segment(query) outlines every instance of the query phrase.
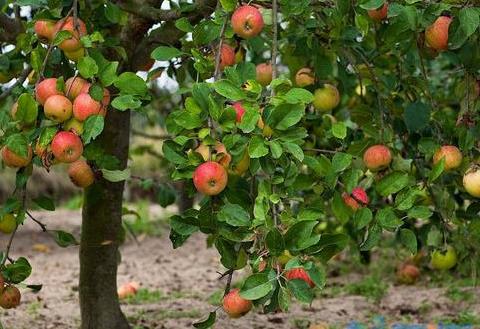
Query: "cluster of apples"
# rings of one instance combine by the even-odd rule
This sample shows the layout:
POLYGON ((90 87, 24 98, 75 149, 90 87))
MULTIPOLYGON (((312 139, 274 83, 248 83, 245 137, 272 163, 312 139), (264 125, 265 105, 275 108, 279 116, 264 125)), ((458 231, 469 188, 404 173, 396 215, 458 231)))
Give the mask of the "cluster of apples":
POLYGON ((62 31, 67 31, 70 33, 70 37, 62 41, 58 46, 59 48, 63 50, 66 57, 73 61, 77 61, 81 58, 85 56, 85 50, 80 40, 82 36, 86 35, 87 31, 85 23, 80 19, 69 16, 58 21, 48 20, 37 20, 34 26, 34 30, 40 40, 50 43, 54 40, 57 34, 62 31))
POLYGON ((12 285, 6 283, 2 275, 0 273, 0 307, 5 309, 9 309, 17 307, 20 303, 21 298, 21 294, 18 288, 12 285))
MULTIPOLYGON (((90 116, 99 115, 105 116, 110 99, 110 95, 107 89, 103 89, 103 97, 102 101, 96 101, 89 93, 91 85, 88 81, 76 76, 68 79, 60 91, 57 78, 49 78, 42 81, 37 85, 35 92, 36 101, 43 106, 43 110, 45 117, 60 128, 48 145, 42 145, 38 139, 33 152, 46 163, 69 163, 68 173, 73 183, 78 186, 84 188, 90 186, 94 181, 95 176, 91 167, 86 161, 81 159, 84 147, 81 137, 84 123, 90 116)), ((16 168, 26 167, 31 163, 33 153, 30 145, 26 157, 17 154, 6 146, 1 151, 4 164, 9 167, 16 168)), ((12 106, 11 115, 15 121, 18 109, 18 102, 12 106)))

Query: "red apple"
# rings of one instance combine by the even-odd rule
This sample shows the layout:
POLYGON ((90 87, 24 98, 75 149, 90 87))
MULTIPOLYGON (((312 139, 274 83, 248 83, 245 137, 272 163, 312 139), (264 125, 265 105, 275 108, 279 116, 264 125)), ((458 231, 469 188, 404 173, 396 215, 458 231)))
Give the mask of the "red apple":
POLYGON ((380 8, 372 10, 368 10, 368 16, 374 20, 379 22, 387 18, 388 10, 388 5, 387 3, 383 3, 385 4, 380 8))
POLYGON ((63 95, 62 91, 57 90, 56 84, 58 79, 54 78, 49 78, 40 82, 37 86, 35 92, 36 96, 36 100, 41 104, 44 105, 46 101, 50 96, 57 95, 63 95))
POLYGON ((70 52, 77 50, 83 47, 82 43, 80 41, 81 37, 87 34, 87 30, 85 24, 81 19, 77 18, 76 22, 77 26, 74 26, 74 18, 70 16, 57 22, 55 28, 56 32, 63 31, 68 31, 71 33, 71 37, 67 39, 60 43, 59 48, 65 51, 70 52))
POLYGON ((302 68, 296 73, 295 78, 296 85, 303 88, 304 87, 312 85, 315 83, 315 75, 313 71, 309 68, 302 68))
POLYGON ((93 115, 98 115, 100 112, 102 107, 101 103, 95 100, 87 93, 82 93, 74 100, 73 107, 73 114, 75 118, 79 121, 83 122, 89 117, 93 115))
POLYGON ((264 26, 263 18, 260 12, 256 7, 248 5, 243 5, 235 10, 232 16, 231 20, 231 24, 234 32, 242 38, 247 39, 257 36, 262 30, 264 26))
POLYGON ((223 70, 225 67, 234 65, 235 63, 235 52, 234 48, 226 44, 223 44, 221 49, 220 64, 220 68, 223 70))
POLYGON ((241 297, 239 289, 233 289, 224 296, 223 303, 223 308, 228 315, 232 318, 239 318, 245 315, 251 310, 252 306, 252 302, 241 297))
POLYGON ((123 299, 134 296, 138 291, 139 287, 139 284, 135 282, 129 282, 119 287, 118 291, 117 291, 119 299, 123 299))
POLYGON ((82 93, 86 85, 90 85, 87 81, 80 77, 76 76, 75 77, 71 77, 65 81, 65 93, 67 97, 73 101, 78 95, 82 93))
POLYGON ((6 146, 2 149, 2 158, 5 165, 12 168, 18 168, 25 167, 31 162, 32 158, 32 149, 29 145, 28 148, 28 153, 27 157, 24 157, 17 154, 12 151, 6 146))
POLYGON ((444 145, 434 153, 433 160, 434 165, 441 161, 445 157, 444 167, 445 172, 446 171, 457 168, 461 165, 463 157, 461 152, 456 146, 450 145, 444 145))
POLYGON ((66 163, 70 163, 74 162, 80 158, 83 152, 83 145, 81 140, 79 136, 72 132, 60 131, 54 137, 51 144, 51 149, 53 154, 58 161, 66 163))
POLYGON ((427 45, 432 48, 439 51, 448 49, 448 45, 449 27, 451 23, 452 19, 447 16, 440 16, 436 21, 425 30, 425 40, 427 45))
POLYGON ((399 282, 405 284, 413 284, 416 282, 420 275, 420 270, 414 265, 409 264, 405 264, 399 268, 396 275, 399 282))
POLYGON ((0 295, 0 307, 4 308, 5 309, 10 309, 15 308, 20 304, 21 296, 20 291, 14 286, 10 285, 5 287, 0 295))
POLYGON ((378 171, 383 169, 389 166, 391 162, 392 158, 391 151, 387 146, 383 145, 376 145, 369 147, 366 151, 363 156, 363 160, 365 165, 369 170, 374 171, 378 171))
POLYGON ((356 211, 360 208, 360 205, 353 197, 346 193, 342 193, 342 198, 344 202, 349 208, 355 212, 356 211))
POLYGON ((245 110, 240 102, 237 102, 232 105, 232 106, 235 110, 236 114, 236 122, 239 123, 240 123, 242 119, 244 114, 245 114, 245 110))
POLYGON ((367 205, 369 202, 369 198, 365 190, 361 187, 355 187, 352 191, 351 196, 357 201, 363 204, 363 205, 367 205))
POLYGON ((299 279, 305 281, 312 289, 315 285, 315 284, 311 279, 306 271, 302 268, 293 268, 295 269, 288 270, 285 274, 286 279, 289 280, 299 279))
POLYGON ((72 115, 72 104, 70 100, 66 97, 62 95, 54 95, 49 97, 46 101, 44 105, 44 110, 45 116, 49 119, 58 123, 62 123, 69 119, 72 115))
POLYGON ((55 22, 50 20, 38 20, 35 22, 34 29, 35 32, 39 38, 48 39, 46 40, 51 41, 54 37, 56 32, 55 27, 55 22))
POLYGON ((223 166, 216 162, 211 161, 207 161, 196 168, 193 174, 193 181, 195 186, 198 191, 206 195, 212 196, 217 195, 222 192, 225 188, 227 184, 228 180, 228 175, 226 170, 223 166))
POLYGON ((272 80, 273 73, 272 69, 272 65, 268 63, 261 63, 256 66, 256 79, 262 86, 266 86, 270 84, 272 80))
POLYGON ((68 172, 69 177, 74 184, 79 187, 85 188, 93 184, 95 179, 95 175, 92 169, 88 163, 84 160, 77 160, 69 165, 68 172))

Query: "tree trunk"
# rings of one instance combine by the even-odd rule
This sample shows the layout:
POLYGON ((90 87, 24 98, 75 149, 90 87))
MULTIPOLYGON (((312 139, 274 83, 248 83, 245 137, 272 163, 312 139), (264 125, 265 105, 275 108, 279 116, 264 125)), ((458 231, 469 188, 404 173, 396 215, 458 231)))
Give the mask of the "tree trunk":
MULTIPOLYGON (((128 329, 129 325, 120 308, 117 293, 117 268, 120 258, 118 248, 121 241, 122 202, 124 186, 124 182, 114 183, 99 178, 95 184, 85 191, 83 213, 80 253, 80 277, 79 288, 82 329, 128 329)), ((121 162, 121 168, 125 168, 127 164, 129 143, 130 113, 112 110, 108 113, 105 128, 100 138, 100 142, 106 154, 116 156, 121 162)))

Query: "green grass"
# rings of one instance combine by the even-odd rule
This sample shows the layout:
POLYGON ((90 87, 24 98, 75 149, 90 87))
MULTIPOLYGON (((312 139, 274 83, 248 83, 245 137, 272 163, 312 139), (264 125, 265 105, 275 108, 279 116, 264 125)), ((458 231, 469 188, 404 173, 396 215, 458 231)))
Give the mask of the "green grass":
POLYGON ((166 228, 166 220, 162 218, 152 218, 150 212, 150 204, 147 200, 142 200, 129 207, 127 212, 123 216, 127 231, 134 234, 136 236, 143 234, 150 236, 160 236, 165 232, 166 228))
POLYGON ((202 298, 198 295, 193 293, 178 291, 173 292, 169 294, 165 294, 164 292, 157 290, 149 290, 144 288, 140 288, 136 294, 125 299, 124 302, 128 304, 153 304, 162 301, 180 299, 185 299, 189 298, 194 299, 199 299, 202 298))
POLYGON ((388 289, 388 285, 384 282, 378 277, 374 276, 369 276, 357 282, 352 283, 345 286, 345 291, 350 294, 363 296, 368 299, 376 301, 380 301, 386 293, 388 289))

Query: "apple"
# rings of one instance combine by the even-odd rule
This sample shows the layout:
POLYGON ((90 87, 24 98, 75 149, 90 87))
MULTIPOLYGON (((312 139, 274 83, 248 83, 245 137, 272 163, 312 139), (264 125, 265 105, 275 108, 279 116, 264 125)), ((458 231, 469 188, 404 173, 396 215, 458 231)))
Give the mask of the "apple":
POLYGON ((237 287, 237 289, 233 289, 228 292, 224 297, 223 302, 223 308, 226 313, 232 318, 239 318, 243 316, 249 312, 252 308, 252 302, 241 297, 240 295, 240 291, 237 287))
POLYGON ((62 95, 54 95, 49 97, 46 101, 44 105, 44 110, 45 116, 49 119, 58 123, 62 123, 69 119, 72 115, 72 104, 70 100, 66 97, 62 95))
POLYGON ((365 190, 361 187, 355 187, 352 191, 351 196, 357 201, 363 204, 363 205, 367 205, 369 202, 369 198, 365 190))
POLYGON ((17 168, 26 167, 31 162, 32 158, 32 150, 31 146, 28 146, 27 157, 24 157, 19 155, 15 153, 6 146, 2 149, 1 153, 3 161, 6 166, 13 168, 17 168))
POLYGON ((36 99, 40 104, 44 105, 47 99, 52 96, 55 95, 63 95, 62 91, 57 90, 56 84, 58 79, 54 78, 49 78, 40 82, 36 88, 35 93, 36 99))
POLYGON ((217 195, 222 192, 225 188, 227 184, 228 180, 228 175, 226 170, 223 166, 216 162, 211 161, 207 161, 197 167, 193 174, 193 182, 197 190, 202 193, 210 196, 217 195))
POLYGON ((119 287, 119 288, 117 291, 119 299, 126 299, 126 298, 134 296, 138 291, 139 287, 139 284, 135 282, 129 282, 125 284, 119 287))
POLYGON ((234 65, 235 63, 235 52, 234 48, 226 44, 222 44, 220 59, 220 68, 223 70, 225 67, 234 65))
POLYGON ((315 83, 315 75, 313 71, 309 68, 302 68, 296 73, 295 78, 296 85, 303 88, 304 87, 312 85, 315 83))
POLYGON ((279 256, 278 257, 278 262, 281 266, 285 266, 293 257, 289 251, 288 250, 284 250, 284 252, 279 256))
MULTIPOLYGON (((231 155, 227 151, 225 145, 217 141, 214 148, 212 146, 212 159, 219 163, 226 168, 230 165, 231 159, 231 155)), ((207 162, 210 158, 210 147, 203 143, 194 151, 202 155, 203 160, 207 162)))
POLYGON ((335 108, 339 104, 340 100, 340 95, 338 89, 334 86, 330 84, 325 84, 323 88, 318 88, 320 89, 315 90, 314 96, 313 105, 316 109, 322 112, 326 112, 330 111, 335 108))
POLYGON ((431 265, 433 269, 440 270, 448 270, 452 268, 456 265, 457 261, 457 254, 455 250, 452 246, 447 246, 447 247, 446 251, 442 252, 441 250, 435 250, 431 255, 431 265))
POLYGON ((302 268, 295 268, 290 270, 286 271, 285 276, 287 280, 292 280, 297 279, 305 281, 312 289, 315 285, 315 284, 311 279, 306 271, 302 268))
POLYGON ((381 8, 370 10, 368 10, 368 14, 370 18, 374 20, 379 22, 387 18, 388 10, 388 5, 389 4, 385 3, 384 4, 381 8))
POLYGON ((74 132, 76 134, 80 136, 83 133, 84 129, 84 123, 77 120, 78 119, 72 118, 66 122, 63 126, 63 130, 68 131, 74 132))
POLYGON ((470 195, 475 197, 480 198, 480 173, 478 165, 474 165, 469 168, 465 174, 463 178, 463 185, 465 189, 470 195))
POLYGON ((245 114, 245 110, 240 102, 236 102, 231 106, 235 109, 236 115, 236 122, 239 123, 240 123, 242 119, 244 114, 245 114))
POLYGON ((51 144, 51 149, 53 154, 58 161, 66 163, 70 163, 74 162, 80 158, 83 152, 83 145, 81 140, 79 136, 72 132, 60 131, 54 137, 51 144))
POLYGON ((76 50, 70 51, 64 51, 65 56, 70 60, 74 62, 78 62, 81 58, 85 57, 85 55, 86 53, 84 48, 83 47, 76 50))
POLYGON ((73 103, 73 115, 76 120, 83 122, 89 117, 93 115, 97 115, 101 112, 102 104, 95 100, 87 93, 82 93, 76 97, 73 103))
POLYGON ((365 165, 369 170, 374 171, 378 171, 387 168, 390 164, 392 160, 391 150, 385 145, 377 144, 379 145, 374 145, 368 148, 365 152, 363 156, 363 161, 365 165))
POLYGON ((267 86, 271 83, 273 74, 272 68, 272 64, 266 63, 261 63, 256 66, 256 79, 263 87, 267 86))
POLYGON ((65 94, 69 99, 73 101, 79 95, 84 92, 84 89, 86 85, 90 85, 86 80, 80 77, 76 76, 67 79, 65 83, 65 94))
POLYGON ((256 7, 248 5, 243 5, 235 10, 233 14, 231 19, 231 23, 234 33, 243 38, 248 39, 257 36, 263 30, 264 24, 263 18, 260 12, 256 7))
POLYGON ((448 49, 448 45, 449 27, 451 23, 452 19, 447 16, 441 16, 436 19, 434 23, 428 27, 425 31, 425 40, 427 45, 432 48, 439 51, 446 50, 448 49))
POLYGON ((55 27, 55 22, 50 20, 37 20, 34 25, 34 30, 38 37, 41 38, 46 39, 50 42, 54 37, 56 32, 55 27))
POLYGON ((9 234, 13 232, 17 226, 16 219, 14 215, 12 214, 7 214, 3 216, 0 221, 0 231, 6 234, 9 234))
POLYGON ((21 296, 20 291, 14 286, 10 285, 5 287, 0 295, 0 307, 4 308, 5 309, 10 309, 15 308, 20 304, 21 296))
POLYGON ((360 206, 359 204, 353 197, 346 193, 342 193, 342 198, 344 202, 351 210, 355 212, 356 211, 360 208, 360 206))
POLYGON ((85 188, 93 184, 95 179, 95 175, 92 169, 88 163, 84 160, 77 160, 69 165, 68 172, 69 177, 73 183, 75 185, 81 188, 85 188))
POLYGON ((250 164, 250 159, 248 151, 246 149, 240 161, 237 163, 233 165, 232 172, 233 173, 240 176, 244 174, 249 168, 250 164))
POLYGON ((77 27, 74 26, 74 18, 70 16, 57 22, 55 26, 55 30, 57 33, 61 31, 68 31, 71 33, 71 37, 63 41, 59 44, 59 48, 64 51, 71 52, 83 47, 82 43, 80 41, 81 37, 87 34, 86 24, 81 19, 77 18, 76 21, 77 27))
POLYGON ((398 270, 396 274, 397 279, 399 283, 406 284, 413 284, 416 282, 420 275, 420 271, 417 266, 410 264, 403 264, 398 270))
POLYGON ((461 152, 456 146, 450 145, 445 145, 438 149, 435 153, 433 157, 433 164, 435 165, 439 162, 445 157, 444 167, 445 172, 446 171, 457 168, 461 165, 463 157, 461 152))

